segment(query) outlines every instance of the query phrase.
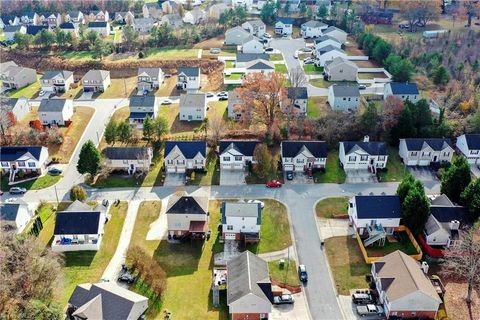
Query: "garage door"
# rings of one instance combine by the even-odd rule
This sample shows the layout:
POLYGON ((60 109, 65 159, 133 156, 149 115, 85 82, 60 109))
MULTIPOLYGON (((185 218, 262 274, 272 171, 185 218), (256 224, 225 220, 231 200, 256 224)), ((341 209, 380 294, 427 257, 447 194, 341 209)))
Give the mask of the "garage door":
POLYGON ((413 166, 417 165, 417 161, 415 160, 409 160, 407 163, 408 166, 413 166))
POLYGON ((284 166, 284 171, 293 171, 294 167, 293 168, 293 164, 287 164, 285 165, 284 166))
POLYGON ((167 172, 171 173, 174 172, 175 172, 175 167, 167 167, 167 172))
POLYGON ((235 237, 236 239, 235 233, 225 233, 225 240, 235 240, 235 237))
POLYGON ((185 168, 177 168, 176 172, 180 173, 184 173, 185 172, 185 168))
POLYGON ((222 164, 221 169, 227 169, 225 170, 232 169, 232 165, 230 164, 222 164))
POLYGON ((234 169, 238 169, 236 170, 241 169, 243 168, 243 164, 241 163, 238 163, 234 164, 234 169))
POLYGON ((430 163, 430 161, 428 160, 420 160, 419 163, 420 166, 428 166, 430 163))

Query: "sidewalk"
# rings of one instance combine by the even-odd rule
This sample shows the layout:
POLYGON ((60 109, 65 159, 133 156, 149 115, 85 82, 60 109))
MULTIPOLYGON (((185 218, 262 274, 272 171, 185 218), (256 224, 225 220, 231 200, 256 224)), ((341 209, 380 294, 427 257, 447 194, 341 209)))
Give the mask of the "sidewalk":
POLYGON ((290 248, 286 248, 282 250, 271 252, 259 254, 257 255, 268 262, 278 260, 284 258, 286 259, 289 255, 290 259, 297 260, 295 252, 293 246, 288 247, 290 248))

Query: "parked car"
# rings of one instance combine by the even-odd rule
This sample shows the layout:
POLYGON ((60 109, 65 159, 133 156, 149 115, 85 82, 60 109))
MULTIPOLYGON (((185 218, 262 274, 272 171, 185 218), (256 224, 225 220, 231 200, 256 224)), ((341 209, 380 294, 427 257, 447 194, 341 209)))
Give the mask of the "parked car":
POLYGON ((299 278, 301 282, 307 282, 308 280, 308 275, 306 270, 306 266, 302 264, 300 266, 299 264, 298 270, 299 278))
POLYGON ((170 99, 167 98, 161 101, 161 105, 169 105, 173 103, 174 102, 170 99))
POLYGON ((265 38, 271 39, 273 37, 268 33, 264 33, 263 36, 265 38))
POLYGON ((283 294, 285 295, 278 296, 274 296, 273 301, 273 303, 277 305, 284 304, 292 304, 294 303, 294 299, 292 295, 288 294, 283 294))
POLYGON ((128 271, 128 269, 125 264, 122 264, 122 268, 119 276, 117 280, 120 282, 125 282, 129 284, 131 284, 135 281, 135 277, 131 274, 128 271))
POLYGON ((308 58, 304 59, 303 63, 306 65, 313 64, 315 63, 315 60, 311 58, 308 58))
POLYGON ((221 96, 217 99, 220 101, 224 101, 228 100, 228 96, 221 96))
POLYGON ((292 171, 287 171, 286 176, 287 180, 293 180, 293 178, 294 176, 292 171))
POLYGON ((27 190, 25 188, 17 187, 12 187, 11 189, 10 187, 9 193, 12 194, 22 194, 26 193, 27 190))
POLYGON ((306 47, 302 49, 303 52, 307 52, 308 53, 313 51, 313 49, 309 47, 306 47))
POLYGON ((207 98, 215 97, 213 96, 215 95, 211 92, 207 92, 206 95, 207 98))
POLYGON ((224 91, 222 91, 218 93, 217 96, 217 97, 221 98, 219 97, 228 97, 228 92, 224 91))
POLYGON ((377 306, 373 304, 367 304, 369 305, 365 305, 357 306, 356 309, 357 313, 361 316, 363 317, 373 315, 380 315, 384 312, 382 307, 381 306, 377 306))
POLYGON ((409 24, 399 24, 399 28, 402 29, 409 29, 410 28, 409 24))
POLYGON ((50 167, 48 170, 48 174, 53 175, 51 176, 56 176, 61 175, 63 171, 59 168, 55 167, 50 167))
POLYGON ((172 74, 166 73, 164 73, 164 78, 168 78, 172 77, 172 74))
POLYGON ((265 50, 265 52, 273 52, 274 50, 275 49, 271 47, 267 47, 265 50))
POLYGON ((282 183, 280 181, 276 180, 269 180, 271 181, 267 181, 266 186, 266 187, 270 188, 275 187, 281 187, 282 185, 282 183))
POLYGON ((295 59, 298 59, 298 51, 295 51, 294 56, 295 59))
POLYGON ((359 90, 365 90, 366 89, 366 85, 359 85, 359 90))
POLYGON ((375 302, 373 296, 367 293, 355 293, 353 294, 352 295, 352 302, 355 304, 361 304, 359 305, 367 304, 371 304, 375 302))
POLYGON ((283 33, 282 38, 286 38, 285 39, 289 37, 289 35, 288 34, 284 34, 283 33))
POLYGON ((219 54, 221 51, 221 49, 219 48, 211 48, 210 51, 211 54, 219 54))
POLYGON ((42 90, 39 92, 39 96, 41 96, 45 95, 46 91, 42 90))
POLYGON ((259 200, 248 200, 247 203, 256 203, 260 204, 261 209, 263 209, 265 205, 265 203, 259 200))

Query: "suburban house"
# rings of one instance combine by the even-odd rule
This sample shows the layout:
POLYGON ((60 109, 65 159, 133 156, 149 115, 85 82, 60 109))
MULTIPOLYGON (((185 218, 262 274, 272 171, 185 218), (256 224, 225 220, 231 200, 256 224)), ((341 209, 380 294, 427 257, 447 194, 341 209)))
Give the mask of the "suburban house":
POLYGON ((322 22, 314 20, 309 20, 311 21, 306 22, 301 25, 301 29, 300 33, 303 38, 314 38, 318 37, 322 35, 322 31, 328 28, 328 27, 329 26, 322 22))
POLYGON ((145 91, 153 91, 154 89, 158 89, 164 80, 164 76, 163 71, 159 68, 139 68, 137 74, 137 92, 142 93, 145 91))
POLYGON ((138 18, 134 20, 133 29, 137 32, 141 34, 145 34, 149 33, 152 29, 154 25, 154 19, 150 18, 138 18))
POLYGON ((247 31, 241 27, 237 26, 226 30, 225 35, 225 45, 242 45, 244 42, 252 37, 252 35, 247 31))
POLYGON ((109 12, 107 11, 97 10, 93 10, 89 12, 87 16, 87 20, 90 22, 95 22, 93 21, 100 22, 108 22, 110 19, 109 12))
POLYGON ((347 55, 346 52, 332 45, 327 45, 329 46, 322 47, 316 50, 315 52, 317 60, 315 64, 318 66, 322 66, 324 67, 327 62, 339 57, 342 58, 347 59, 347 55))
POLYGON ((254 162, 253 157, 255 148, 260 141, 227 140, 221 140, 219 146, 220 169, 225 170, 245 170, 248 166, 248 164, 254 162))
POLYGON ((55 221, 54 236, 52 243, 52 251, 56 252, 79 251, 99 251, 104 232, 104 224, 108 221, 103 208, 93 208, 88 205, 77 200, 70 205, 65 211, 57 212, 55 221))
POLYGON ((314 46, 315 50, 317 50, 330 45, 339 49, 343 48, 342 47, 342 43, 335 38, 326 35, 322 35, 322 36, 315 38, 314 46))
POLYGON ((26 27, 22 25, 8 25, 4 27, 3 31, 5 40, 9 41, 13 41, 15 33, 26 34, 26 27))
POLYGON ((41 90, 48 92, 64 92, 70 89, 70 85, 74 82, 73 72, 69 71, 62 71, 48 71, 40 78, 41 86, 41 90))
POLYGON ((172 14, 167 14, 162 17, 160 22, 161 24, 165 24, 173 28, 174 29, 183 27, 183 18, 178 13, 174 13, 172 14))
POLYGON ((308 97, 308 92, 306 87, 288 87, 286 91, 287 91, 287 98, 288 100, 287 104, 287 108, 282 108, 284 112, 291 112, 288 108, 289 105, 293 106, 293 110, 295 113, 303 115, 306 114, 307 109, 308 97))
POLYGON ((34 214, 28 209, 28 204, 21 200, 17 200, 16 202, 10 202, 0 203, 0 231, 5 231, 11 229, 15 230, 17 234, 21 233, 24 229, 34 214))
POLYGON ((168 227, 168 235, 169 239, 174 239, 187 237, 205 239, 206 234, 209 229, 209 216, 208 207, 209 199, 205 197, 188 195, 185 193, 175 193, 169 197, 166 211, 168 227))
POLYGON ((350 223, 358 234, 362 237, 364 246, 368 246, 376 242, 385 243, 386 236, 392 234, 400 226, 401 212, 400 198, 395 195, 376 195, 362 196, 356 195, 349 200, 348 214, 350 223))
POLYGON ((227 262, 227 304, 229 309, 230 319, 236 320, 255 319, 268 319, 272 309, 273 295, 268 266, 267 262, 262 259, 251 252, 247 250, 238 256, 232 259, 227 262))
MULTIPOLYGON (((32 110, 30 106, 29 101, 26 97, 14 98, 10 98, 0 97, 0 109, 3 115, 7 115, 11 114, 17 122, 22 119, 32 110)), ((4 123, 0 123, 1 127, 4 123)), ((4 130, 7 128, 1 128, 4 130)))
POLYGON ((327 144, 323 141, 288 141, 286 140, 281 142, 281 154, 283 171, 306 172, 310 172, 314 169, 321 168, 325 168, 327 156, 327 144))
POLYGON ((38 109, 38 115, 40 122, 44 125, 58 125, 65 126, 70 122, 74 112, 73 103, 73 99, 42 99, 40 105, 38 109))
POLYGON ((224 3, 218 3, 211 5, 208 12, 210 17, 217 20, 219 19, 221 14, 229 9, 229 7, 224 3))
POLYGON ((101 21, 92 21, 94 22, 89 22, 87 26, 87 31, 94 31, 98 33, 101 37, 106 37, 109 35, 110 31, 110 27, 109 22, 101 21))
POLYGON ((177 2, 172 0, 169 0, 162 2, 161 6, 164 14, 169 14, 178 13, 179 11, 179 6, 181 6, 180 2, 177 2))
POLYGON ((347 36, 348 34, 344 31, 338 28, 333 26, 329 26, 329 27, 322 31, 323 35, 326 35, 334 38, 338 40, 340 43, 345 44, 347 40, 347 36))
POLYGON ((324 75, 326 80, 331 81, 357 81, 358 66, 353 62, 346 59, 342 57, 336 57, 332 60, 325 62, 324 69, 324 75))
POLYGON ((231 118, 235 120, 241 120, 244 112, 242 109, 243 100, 241 99, 240 94, 237 90, 232 90, 234 91, 230 91, 228 95, 229 99, 228 98, 227 112, 228 118, 231 118))
POLYGON ((328 89, 328 102, 330 106, 333 110, 348 111, 355 111, 359 108, 360 104, 360 96, 359 87, 356 85, 342 85, 332 84, 328 89))
POLYGON ((15 65, 9 64, 8 65, 8 61, 4 68, 3 63, 0 69, 0 79, 4 83, 2 84, 3 88, 8 89, 19 89, 36 82, 37 78, 36 69, 27 68, 15 65))
POLYGON ((111 82, 110 75, 110 71, 102 70, 89 70, 84 76, 82 80, 83 85, 84 89, 83 88, 84 92, 103 92, 110 86, 111 82))
POLYGON ((46 26, 50 29, 54 29, 59 26, 61 22, 61 18, 60 14, 50 13, 42 13, 39 15, 39 19, 42 23, 42 24, 46 26))
POLYGON ((73 319, 140 319, 148 307, 148 298, 124 288, 113 282, 102 282, 94 284, 90 283, 78 284, 75 288, 68 301, 67 318, 73 317, 73 319))
POLYGON ((288 36, 292 35, 293 31, 293 19, 291 18, 282 17, 278 17, 276 22, 275 25, 275 34, 284 35, 288 35, 288 36))
POLYGON ((202 121, 206 118, 207 112, 206 97, 204 93, 188 93, 180 95, 179 108, 179 117, 180 121, 202 121))
POLYGON ((416 83, 408 83, 393 82, 389 83, 386 83, 384 87, 384 99, 390 96, 394 96, 400 98, 404 101, 408 100, 414 103, 420 100, 420 95, 416 83))
POLYGON ((252 9, 253 4, 253 0, 231 0, 231 3, 233 8, 240 7, 245 7, 247 10, 248 11, 252 9))
POLYGON ((30 11, 30 12, 23 13, 19 18, 20 18, 20 23, 27 25, 29 24, 33 25, 37 25, 40 23, 38 14, 35 12, 30 11))
POLYGON ((254 36, 251 35, 243 42, 242 47, 242 53, 260 54, 264 52, 264 46, 262 42, 260 42, 260 40, 254 36))
POLYGON ((467 160, 471 164, 475 164, 480 165, 480 134, 463 134, 457 138, 456 147, 467 160))
POLYGON ((410 166, 428 166, 433 163, 440 163, 446 161, 451 162, 454 152, 450 139, 436 138, 426 139, 416 138, 414 139, 400 139, 399 150, 399 155, 405 165, 410 166))
POLYGON ((223 202, 220 210, 221 214, 222 232, 222 239, 229 240, 233 240, 249 242, 258 242, 260 239, 260 232, 262 213, 261 205, 258 203, 232 202, 223 202))
POLYGON ((205 168, 207 145, 205 141, 166 141, 164 154, 166 171, 169 172, 176 172, 183 173, 187 170, 201 169, 205 168))
POLYGON ((340 142, 339 153, 339 159, 343 168, 346 169, 364 169, 375 174, 378 168, 386 168, 388 157, 388 148, 386 142, 377 142, 369 141, 369 137, 367 135, 362 142, 348 141, 340 142))
POLYGON ((427 270, 422 268, 418 262, 411 257, 398 250, 378 259, 371 267, 372 280, 379 295, 379 301, 383 306, 387 318, 393 317, 408 318, 412 317, 421 318, 435 319, 440 305, 442 301, 433 285, 425 274, 427 270))
POLYGON ((246 69, 245 74, 247 75, 251 73, 271 73, 275 72, 275 65, 270 61, 261 59, 257 59, 246 63, 245 67, 246 69))
POLYGON ((133 125, 137 125, 137 127, 142 128, 144 120, 147 117, 154 119, 157 117, 158 112, 158 108, 157 97, 153 96, 148 96, 144 95, 140 96, 137 95, 130 98, 129 107, 130 112, 129 119, 129 123, 133 125))
POLYGON ((79 30, 78 25, 75 24, 71 22, 67 22, 60 24, 59 28, 64 32, 69 33, 71 33, 78 37, 79 35, 79 30))
POLYGON ((142 10, 143 17, 148 18, 152 18, 156 20, 158 20, 162 17, 163 13, 163 12, 162 8, 158 2, 154 2, 150 3, 147 3, 143 5, 142 10))
POLYGON ((105 166, 110 170, 119 170, 126 171, 130 175, 132 175, 139 171, 146 174, 149 170, 152 163, 153 153, 152 148, 142 147, 108 147, 104 149, 105 161, 105 166))
POLYGON ((118 23, 125 24, 129 26, 133 25, 135 20, 135 16, 134 15, 131 11, 126 11, 128 12, 116 12, 115 14, 114 21, 116 21, 118 23))
POLYGON ((265 23, 261 20, 259 19, 255 19, 257 20, 251 20, 247 21, 242 24, 242 28, 248 31, 252 35, 260 38, 261 37, 266 33, 266 27, 265 23))
POLYGON ((260 59, 268 61, 269 59, 269 54, 265 53, 247 53, 237 52, 236 56, 235 65, 236 68, 241 68, 245 67, 247 63, 255 60, 260 59))
POLYGON ((425 225, 424 232, 426 243, 430 246, 439 246, 446 247, 455 246, 461 239, 461 229, 466 221, 468 214, 468 212, 465 207, 454 205, 446 195, 443 194, 432 200, 430 208, 430 215, 425 225))
POLYGON ((183 22, 185 23, 189 23, 193 25, 199 24, 203 22, 206 18, 206 14, 204 10, 203 11, 200 7, 196 7, 189 11, 186 11, 183 18, 183 22))
POLYGON ((39 146, 5 146, 0 148, 0 158, 2 171, 9 174, 9 181, 13 182, 17 173, 20 172, 42 174, 46 168, 49 155, 47 147, 39 146))
POLYGON ((200 89, 201 83, 201 79, 200 68, 196 67, 192 67, 188 68, 177 68, 177 89, 191 91, 196 91, 200 89))
POLYGON ((27 25, 27 34, 35 36, 38 33, 42 30, 47 29, 48 29, 48 26, 40 25, 36 26, 32 25, 27 25))
POLYGON ((83 24, 85 21, 83 13, 80 11, 68 11, 65 16, 65 21, 63 22, 71 22, 78 25, 79 24, 83 24))
POLYGON ((13 25, 11 26, 20 24, 20 19, 18 16, 10 15, 2 15, 0 18, 0 25, 1 29, 5 28, 5 26, 11 25, 13 25))

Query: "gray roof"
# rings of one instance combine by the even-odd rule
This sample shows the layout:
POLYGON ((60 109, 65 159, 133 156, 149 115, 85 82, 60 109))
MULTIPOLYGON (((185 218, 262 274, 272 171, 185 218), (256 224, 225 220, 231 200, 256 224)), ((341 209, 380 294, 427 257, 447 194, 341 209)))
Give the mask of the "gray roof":
POLYGON ((339 31, 345 33, 346 33, 345 31, 334 26, 330 26, 322 32, 325 34, 327 34, 333 31, 339 31))
POLYGON ((28 208, 27 204, 22 201, 23 202, 9 203, 4 203, 0 204, 0 221, 15 221, 20 209, 27 210, 28 210, 28 208))
POLYGON ((331 40, 336 42, 340 44, 340 42, 336 38, 326 35, 322 35, 322 36, 315 38, 315 43, 320 43, 327 40, 331 40))
POLYGON ((71 204, 69 205, 67 209, 64 210, 64 212, 85 212, 94 211, 94 208, 93 208, 87 204, 82 202, 78 200, 76 200, 71 204))
POLYGON ((143 74, 145 74, 150 77, 157 77, 157 79, 161 76, 162 72, 161 68, 139 68, 137 74, 137 76, 143 76, 143 74))
POLYGON ((262 20, 258 19, 254 19, 256 20, 251 20, 244 22, 247 23, 248 23, 252 25, 253 26, 259 27, 264 26, 265 26, 265 24, 262 20))
POLYGON ((149 25, 153 27, 155 20, 151 18, 136 18, 134 24, 137 25, 149 25))
POLYGON ((328 26, 324 23, 319 21, 313 20, 311 20, 301 25, 304 26, 312 28, 316 28, 328 26))
POLYGON ((11 112, 19 102, 23 104, 29 103, 27 98, 22 96, 23 97, 17 98, 12 98, 0 97, 0 110, 4 110, 8 112, 11 112))
POLYGON ((261 225, 261 216, 262 211, 260 203, 231 202, 223 202, 221 208, 222 220, 222 224, 226 224, 226 217, 252 217, 257 218, 257 225, 261 225))
POLYGON ((186 107, 193 107, 204 106, 206 102, 206 97, 204 93, 191 93, 187 94, 182 94, 180 97, 180 101, 179 103, 181 108, 186 107))
POLYGON ((14 33, 19 31, 23 26, 19 25, 16 26, 6 25, 3 30, 5 32, 14 32, 14 33))
POLYGON ((328 52, 332 51, 336 51, 340 52, 345 53, 345 51, 339 48, 332 45, 327 45, 327 46, 317 49, 317 50, 319 53, 321 55, 328 52))
POLYGON ((17 64, 13 61, 7 61, 5 62, 1 62, 0 65, 0 73, 4 73, 10 66, 17 66, 17 64))
POLYGON ((105 70, 90 70, 84 75, 83 80, 94 81, 102 81, 107 78, 110 74, 110 72, 105 70))
POLYGON ((325 64, 325 68, 332 68, 339 65, 348 65, 358 70, 358 66, 353 62, 342 57, 336 57, 332 60, 326 61, 325 64))
POLYGON ((124 159, 129 160, 135 160, 143 158, 147 153, 148 155, 148 148, 144 147, 108 147, 104 150, 105 156, 107 159, 124 160, 124 159))
POLYGON ((269 61, 261 59, 256 59, 258 60, 251 61, 246 64, 246 69, 253 70, 260 70, 271 69, 275 69, 275 67, 273 63, 269 61))
POLYGON ((269 55, 265 53, 246 53, 238 52, 236 55, 236 62, 248 62, 259 59, 267 60, 269 59, 269 55))
POLYGON ((62 112, 66 104, 67 100, 65 99, 42 99, 39 107, 38 112, 62 112))
POLYGON ((335 84, 329 87, 333 89, 333 91, 335 96, 338 97, 359 97, 360 95, 359 89, 358 85, 343 85, 335 84))
POLYGON ((452 144, 450 139, 438 138, 413 138, 409 139, 403 139, 405 142, 408 151, 419 151, 424 149, 427 145, 432 149, 436 151, 440 151, 448 147, 453 148, 452 144))
POLYGON ((306 87, 288 87, 287 90, 287 95, 289 99, 308 99, 308 92, 306 87))
POLYGON ((148 107, 154 107, 156 104, 156 97, 154 96, 147 96, 144 95, 140 96, 133 96, 130 98, 129 107, 139 107, 143 106, 148 107))
POLYGON ((48 80, 59 77, 64 80, 70 78, 73 74, 74 73, 70 71, 60 70, 56 70, 52 71, 48 71, 42 76, 41 80, 48 80))
POLYGON ((181 68, 177 68, 177 75, 183 74, 189 77, 196 77, 200 76, 200 68, 196 67, 179 67, 181 68))

